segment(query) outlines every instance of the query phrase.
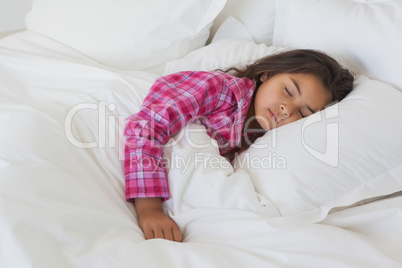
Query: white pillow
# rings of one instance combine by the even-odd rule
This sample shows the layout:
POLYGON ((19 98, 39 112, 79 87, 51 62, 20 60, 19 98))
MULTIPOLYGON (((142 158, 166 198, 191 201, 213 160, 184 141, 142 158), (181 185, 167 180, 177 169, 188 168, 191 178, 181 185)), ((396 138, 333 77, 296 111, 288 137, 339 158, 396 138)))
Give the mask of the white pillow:
POLYGON ((254 41, 253 37, 252 36, 246 27, 238 20, 230 16, 222 23, 222 24, 219 28, 214 35, 212 40, 211 43, 215 42, 222 39, 238 39, 250 41, 254 41))
POLYGON ((262 200, 275 205, 282 217, 300 214, 310 215, 319 211, 326 214, 331 208, 351 205, 365 199, 386 195, 402 190, 402 121, 400 117, 402 113, 402 93, 387 84, 360 76, 356 82, 356 87, 343 101, 309 117, 270 131, 256 141, 254 145, 236 159, 235 166, 243 169, 250 174, 254 185, 262 200))
POLYGON ((26 21, 28 30, 40 33, 67 45, 106 65, 122 69, 129 69, 144 70, 157 67, 170 60, 177 59, 204 45, 209 35, 209 30, 212 22, 225 5, 226 0, 124 0, 106 0, 102 1, 80 0, 33 0, 32 10, 27 14, 26 21))
POLYGON ((192 70, 212 71, 218 69, 225 69, 237 65, 242 65, 250 63, 264 56, 286 50, 287 48, 276 47, 272 46, 268 47, 264 44, 260 44, 258 45, 251 41, 236 39, 221 39, 193 52, 181 59, 169 62, 166 65, 164 75, 181 71, 192 70))
MULTIPOLYGON (((275 16, 275 0, 228 0, 226 5, 214 22, 211 31, 212 37, 226 19, 230 16, 240 21, 245 26, 252 36, 255 42, 260 43, 264 43, 270 45, 272 44, 274 30, 275 16)), ((237 31, 234 27, 232 31, 237 31)), ((236 25, 232 26, 236 27, 236 25)))
POLYGON ((319 49, 327 52, 334 56, 353 71, 358 74, 364 74, 372 78, 382 80, 402 90, 402 77, 400 70, 402 63, 402 55, 401 51, 402 45, 402 1, 396 0, 363 1, 349 0, 276 0, 276 18, 273 44, 277 46, 288 46, 319 49))

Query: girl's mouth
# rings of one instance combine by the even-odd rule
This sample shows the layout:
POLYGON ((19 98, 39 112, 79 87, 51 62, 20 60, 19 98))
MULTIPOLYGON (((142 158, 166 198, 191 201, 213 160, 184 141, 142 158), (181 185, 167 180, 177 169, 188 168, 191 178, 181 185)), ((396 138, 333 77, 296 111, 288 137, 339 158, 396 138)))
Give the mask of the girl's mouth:
POLYGON ((270 115, 272 119, 273 119, 275 123, 278 123, 278 119, 276 115, 269 109, 268 110, 270 115))

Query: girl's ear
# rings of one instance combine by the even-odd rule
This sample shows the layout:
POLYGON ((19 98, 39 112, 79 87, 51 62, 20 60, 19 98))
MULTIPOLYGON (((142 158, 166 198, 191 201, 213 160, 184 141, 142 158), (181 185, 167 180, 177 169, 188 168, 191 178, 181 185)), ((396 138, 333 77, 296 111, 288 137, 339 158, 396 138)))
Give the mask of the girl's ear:
POLYGON ((261 83, 262 82, 266 82, 264 81, 268 80, 269 76, 270 75, 266 72, 262 74, 260 78, 261 83))

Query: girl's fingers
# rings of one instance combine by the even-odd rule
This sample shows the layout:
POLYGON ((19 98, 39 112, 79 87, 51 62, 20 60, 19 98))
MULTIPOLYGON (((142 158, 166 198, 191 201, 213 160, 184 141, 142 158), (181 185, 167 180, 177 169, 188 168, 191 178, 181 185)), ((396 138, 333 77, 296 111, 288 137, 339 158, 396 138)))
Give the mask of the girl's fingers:
POLYGON ((141 214, 138 221, 139 225, 143 232, 146 240, 150 239, 154 239, 156 238, 169 240, 171 241, 182 242, 182 236, 180 231, 176 223, 168 216, 161 211, 157 211, 159 212, 153 213, 141 214))
POLYGON ((156 229, 154 229, 153 232, 153 238, 159 238, 163 239, 165 238, 164 235, 163 230, 160 228, 156 229))
POLYGON ((180 231, 176 225, 175 228, 172 229, 173 238, 172 241, 181 242, 182 242, 182 236, 180 231))
POLYGON ((172 241, 178 242, 182 242, 182 236, 180 231, 177 226, 173 226, 172 228, 163 229, 156 231, 154 229, 153 233, 153 237, 151 238, 161 238, 172 241))
POLYGON ((154 233, 152 229, 143 229, 143 232, 146 240, 154 238, 154 233))
POLYGON ((168 228, 170 229, 168 229, 165 231, 164 232, 164 239, 172 241, 174 241, 173 238, 173 234, 172 229, 168 228))

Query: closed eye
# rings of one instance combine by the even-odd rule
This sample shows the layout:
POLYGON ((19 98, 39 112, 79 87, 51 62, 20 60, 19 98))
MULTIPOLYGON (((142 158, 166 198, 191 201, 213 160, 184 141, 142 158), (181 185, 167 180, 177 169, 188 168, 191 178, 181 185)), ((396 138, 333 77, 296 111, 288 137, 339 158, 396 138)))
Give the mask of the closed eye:
POLYGON ((290 91, 289 91, 287 87, 284 88, 287 94, 291 97, 293 96, 290 91))
POLYGON ((299 110, 299 113, 303 119, 304 118, 307 117, 301 112, 303 111, 299 110))

